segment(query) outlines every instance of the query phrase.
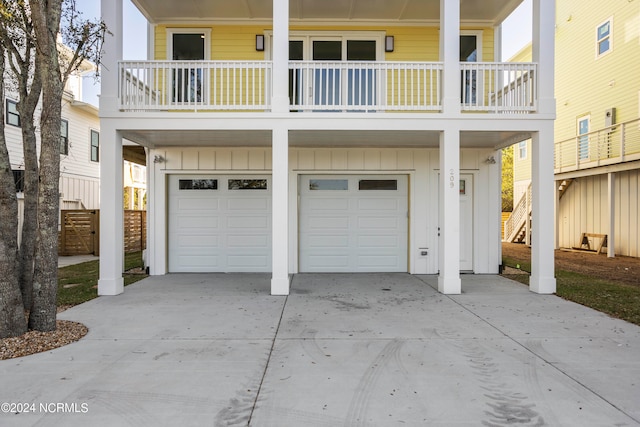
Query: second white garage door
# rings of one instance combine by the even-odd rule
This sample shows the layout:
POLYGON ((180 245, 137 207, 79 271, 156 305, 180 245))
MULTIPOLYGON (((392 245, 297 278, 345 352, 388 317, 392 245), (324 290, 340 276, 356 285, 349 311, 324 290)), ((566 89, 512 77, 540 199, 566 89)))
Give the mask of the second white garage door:
POLYGON ((299 266, 301 272, 407 272, 408 212, 408 180, 406 175, 343 175, 305 175, 300 177, 300 259, 299 266))
POLYGON ((168 180, 169 188, 169 240, 169 272, 267 272, 271 270, 271 180, 268 176, 170 175, 168 180))

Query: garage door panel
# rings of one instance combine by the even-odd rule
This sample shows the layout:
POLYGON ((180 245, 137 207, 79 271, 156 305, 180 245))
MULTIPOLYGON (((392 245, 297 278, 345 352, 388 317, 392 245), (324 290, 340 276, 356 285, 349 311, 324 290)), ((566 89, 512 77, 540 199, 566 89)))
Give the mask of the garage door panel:
POLYGON ((232 270, 253 271, 264 271, 264 269, 270 267, 269 265, 270 261, 268 257, 263 255, 228 255, 227 259, 227 263, 228 267, 232 270))
POLYGON ((270 201, 264 198, 257 199, 243 198, 236 199, 231 199, 227 200, 227 209, 230 211, 262 211, 267 212, 269 209, 270 201))
POLYGON ((349 229, 350 218, 345 216, 341 217, 336 216, 326 217, 310 216, 312 217, 308 217, 308 229, 312 230, 316 229, 319 230, 342 229, 349 229))
POLYGON ((260 216, 249 215, 243 216, 238 215, 233 217, 228 218, 226 223, 228 229, 262 229, 266 231, 270 230, 270 222, 269 218, 265 217, 264 215, 260 216))
POLYGON ((193 235, 184 235, 184 234, 177 237, 177 243, 178 247, 185 248, 202 248, 209 247, 218 248, 218 237, 215 235, 207 235, 203 234, 193 235))
POLYGON ((184 255, 179 257, 179 261, 180 265, 190 268, 195 269, 192 271, 202 271, 202 268, 218 267, 218 256, 214 256, 200 255, 193 254, 191 255, 184 255))
POLYGON ((244 249, 251 248, 262 248, 260 249, 268 248, 270 244, 270 240, 269 236, 263 235, 255 235, 251 234, 247 235, 239 235, 228 235, 227 240, 227 246, 230 248, 240 248, 244 249))
POLYGON ((381 267, 392 268, 398 265, 399 259, 397 256, 371 256, 363 255, 357 257, 358 263, 359 268, 369 268, 376 269, 381 267))
POLYGON ((309 267, 314 271, 342 271, 346 271, 349 266, 350 256, 346 254, 342 256, 336 255, 313 255, 308 257, 309 263, 309 267))
POLYGON ((177 212, 187 212, 202 211, 206 212, 217 211, 219 207, 218 200, 212 199, 185 198, 180 198, 178 202, 177 207, 177 212))
POLYGON ((375 229, 388 230, 394 232, 400 228, 399 224, 400 222, 398 218, 390 217, 359 217, 358 220, 358 227, 364 229, 375 229))
POLYGON ((397 235, 376 235, 374 236, 368 235, 366 236, 359 236, 358 239, 357 244, 359 248, 382 248, 401 249, 399 240, 397 235))
POLYGON ((358 209, 362 211, 398 211, 400 208, 400 200, 395 199, 377 198, 373 198, 369 199, 358 199, 358 209))
POLYGON ((321 235, 310 235, 308 239, 308 243, 310 247, 321 248, 349 248, 349 240, 348 236, 342 235, 329 235, 323 234, 321 235))
POLYGON ((182 215, 177 218, 177 230, 187 230, 198 229, 203 231, 201 232, 207 232, 208 229, 214 231, 218 229, 218 223, 217 218, 208 216, 205 217, 201 216, 190 216, 182 215))
POLYGON ((345 211, 349 210, 349 201, 344 199, 335 198, 321 197, 322 198, 312 199, 308 201, 308 209, 315 211, 345 211))

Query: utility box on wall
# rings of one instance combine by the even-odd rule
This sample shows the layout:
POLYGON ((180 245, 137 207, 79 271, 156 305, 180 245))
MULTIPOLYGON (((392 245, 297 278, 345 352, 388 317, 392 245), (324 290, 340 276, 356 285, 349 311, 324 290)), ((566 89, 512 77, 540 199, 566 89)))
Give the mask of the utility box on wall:
POLYGON ((612 126, 616 124, 616 108, 611 108, 606 110, 605 111, 605 127, 609 127, 612 126))

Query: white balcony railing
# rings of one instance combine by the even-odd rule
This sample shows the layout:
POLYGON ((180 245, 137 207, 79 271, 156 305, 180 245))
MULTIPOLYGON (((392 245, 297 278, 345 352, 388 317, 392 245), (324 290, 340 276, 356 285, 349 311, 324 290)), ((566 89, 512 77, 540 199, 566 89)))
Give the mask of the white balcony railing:
POLYGON ((442 63, 372 62, 345 62, 293 61, 289 63, 291 109, 306 111, 439 111, 441 107, 441 93, 442 63))
POLYGON ((603 166, 640 159, 640 118, 630 121, 618 124, 565 140, 556 143, 554 151, 554 166, 557 173, 603 166))
POLYGON ((119 88, 120 108, 127 111, 146 110, 269 110, 271 101, 271 62, 259 61, 120 61, 120 77, 119 88))
MULTIPOLYGON (((289 66, 289 94, 291 111, 366 112, 402 111, 407 112, 438 112, 442 110, 443 64, 438 62, 350 62, 290 61, 289 66)), ((272 63, 268 61, 121 61, 119 76, 119 106, 122 111, 172 111, 177 110, 206 111, 270 111, 272 92, 272 63)), ((536 63, 463 63, 460 77, 461 95, 461 110, 472 112, 527 113, 536 112, 536 63)))
POLYGON ((461 67, 461 88, 462 110, 476 112, 481 111, 497 113, 528 113, 537 111, 537 83, 535 77, 537 73, 537 63, 462 62, 461 67))

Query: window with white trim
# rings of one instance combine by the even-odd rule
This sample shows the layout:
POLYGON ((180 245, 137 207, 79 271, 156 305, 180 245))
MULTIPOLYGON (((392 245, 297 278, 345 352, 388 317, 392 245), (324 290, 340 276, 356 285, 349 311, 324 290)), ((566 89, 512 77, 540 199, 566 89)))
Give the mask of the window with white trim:
POLYGON ((62 119, 61 122, 60 135, 61 133, 60 146, 60 154, 64 155, 68 155, 69 151, 69 125, 67 120, 62 119))
POLYGON ((17 127, 21 127, 20 120, 20 116, 17 107, 17 102, 6 98, 6 123, 17 127))
POLYGON ((596 27, 596 58, 600 57, 612 51, 612 18, 610 18, 596 27))
POLYGON ((523 160, 527 158, 527 141, 523 141, 518 144, 518 158, 519 160, 523 160))
POLYGON ((99 133, 95 130, 91 129, 90 134, 90 160, 94 162, 99 162, 99 133))

